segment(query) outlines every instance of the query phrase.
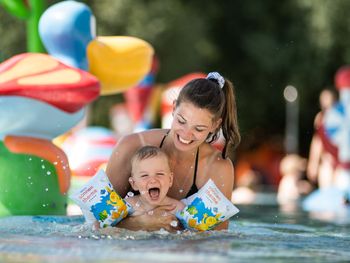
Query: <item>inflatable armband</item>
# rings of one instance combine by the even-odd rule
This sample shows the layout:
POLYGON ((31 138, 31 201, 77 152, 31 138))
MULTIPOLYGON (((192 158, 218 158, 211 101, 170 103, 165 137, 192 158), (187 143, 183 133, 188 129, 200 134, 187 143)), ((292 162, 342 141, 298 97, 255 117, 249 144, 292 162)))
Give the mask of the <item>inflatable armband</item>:
POLYGON ((186 207, 176 215, 185 228, 198 231, 205 231, 210 230, 214 228, 234 215, 239 212, 238 208, 233 205, 231 201, 226 198, 223 194, 216 186, 212 180, 210 179, 197 193, 181 201, 185 203, 186 207))
POLYGON ((114 226, 118 223, 130 213, 132 209, 113 189, 113 187, 108 178, 103 170, 99 170, 94 177, 85 184, 82 188, 78 190, 69 197, 78 204, 82 210, 87 223, 93 223, 93 221, 98 220, 100 224, 100 227, 114 226))

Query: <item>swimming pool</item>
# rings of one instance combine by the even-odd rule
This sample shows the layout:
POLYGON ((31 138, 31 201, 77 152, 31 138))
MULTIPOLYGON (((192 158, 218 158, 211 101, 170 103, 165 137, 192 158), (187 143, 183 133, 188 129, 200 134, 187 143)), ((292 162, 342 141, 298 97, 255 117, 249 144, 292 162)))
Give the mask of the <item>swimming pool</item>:
POLYGON ((350 260, 350 221, 349 214, 342 218, 323 220, 315 219, 300 209, 292 212, 283 212, 275 205, 250 205, 248 206, 238 206, 241 211, 231 220, 229 230, 204 233, 192 233, 172 234, 162 231, 149 233, 141 231, 135 232, 114 228, 92 231, 82 224, 84 219, 80 216, 61 217, 57 216, 20 216, 0 218, 0 262, 143 262, 342 262, 350 260))

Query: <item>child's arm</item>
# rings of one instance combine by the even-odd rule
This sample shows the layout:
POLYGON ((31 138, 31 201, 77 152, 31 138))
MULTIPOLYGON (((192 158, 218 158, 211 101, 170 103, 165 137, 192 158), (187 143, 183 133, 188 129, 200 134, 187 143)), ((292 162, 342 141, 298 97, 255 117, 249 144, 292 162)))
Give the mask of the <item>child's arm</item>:
POLYGON ((167 205, 158 207, 154 209, 152 214, 147 213, 145 214, 135 216, 127 217, 117 224, 117 227, 124 228, 130 230, 136 231, 140 230, 153 231, 159 230, 162 228, 170 232, 173 232, 179 230, 179 227, 175 227, 171 225, 171 222, 176 221, 176 217, 171 213, 176 208, 174 204, 170 204, 172 205, 167 205))
MULTIPOLYGON (((137 204, 139 200, 139 196, 138 195, 134 195, 136 196, 129 197, 123 200, 126 202, 132 207, 132 212, 133 210, 132 214, 129 214, 129 218, 131 216, 138 216, 142 214, 143 214, 141 210, 140 212, 139 206, 138 208, 137 204)), ((123 220, 125 220, 124 218, 123 220)))

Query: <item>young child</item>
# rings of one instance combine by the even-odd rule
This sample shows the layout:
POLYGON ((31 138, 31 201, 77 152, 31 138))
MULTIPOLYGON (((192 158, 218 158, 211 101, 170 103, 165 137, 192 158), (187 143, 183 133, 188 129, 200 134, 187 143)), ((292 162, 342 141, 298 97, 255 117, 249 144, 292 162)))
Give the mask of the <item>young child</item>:
POLYGON ((176 212, 182 210, 185 206, 182 202, 167 196, 168 191, 173 182, 173 174, 170 169, 168 157, 160 148, 153 146, 144 146, 137 151, 133 156, 131 160, 131 176, 129 180, 131 186, 135 191, 139 191, 140 194, 129 197, 125 200, 133 207, 134 211, 130 216, 136 216, 147 213, 151 213, 156 207, 164 205, 176 205, 175 209, 170 212, 176 215, 176 212))

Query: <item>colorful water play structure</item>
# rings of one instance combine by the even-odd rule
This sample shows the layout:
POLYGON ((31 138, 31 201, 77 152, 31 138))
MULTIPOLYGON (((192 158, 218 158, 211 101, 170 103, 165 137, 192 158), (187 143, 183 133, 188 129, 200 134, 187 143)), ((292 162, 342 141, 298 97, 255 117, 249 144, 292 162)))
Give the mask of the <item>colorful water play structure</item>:
POLYGON ((95 19, 89 7, 82 3, 68 0, 54 4, 41 15, 39 23, 39 32, 48 54, 38 53, 24 53, 13 57, 0 64, 0 216, 11 215, 33 215, 42 214, 61 215, 66 214, 67 194, 71 180, 71 171, 66 153, 51 140, 67 132, 81 121, 85 114, 85 107, 99 96, 122 92, 140 82, 150 70, 154 52, 152 46, 143 40, 134 37, 122 36, 95 36, 95 19))
POLYGON ((47 54, 33 53, 25 53, 14 57, 0 64, 0 152, 0 182, 1 186, 0 195, 0 215, 19 214, 64 214, 66 207, 66 196, 70 183, 70 173, 68 161, 64 152, 52 143, 52 139, 73 127, 84 115, 84 106, 99 96, 99 82, 94 76, 87 72, 65 65, 47 54))

